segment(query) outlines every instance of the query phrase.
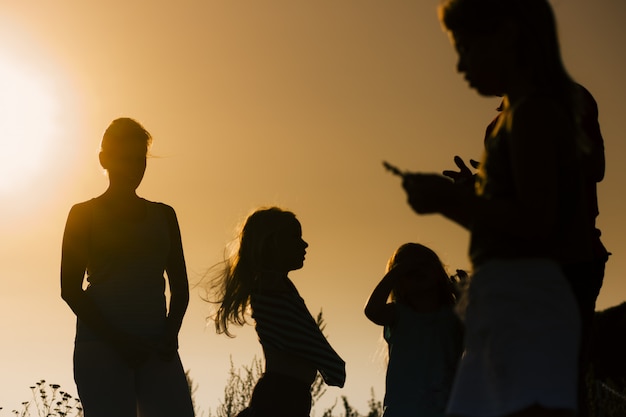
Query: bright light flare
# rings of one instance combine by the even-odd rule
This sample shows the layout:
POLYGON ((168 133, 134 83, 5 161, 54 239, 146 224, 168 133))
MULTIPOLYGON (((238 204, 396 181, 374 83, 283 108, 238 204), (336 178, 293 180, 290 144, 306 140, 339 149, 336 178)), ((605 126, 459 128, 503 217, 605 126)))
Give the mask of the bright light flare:
POLYGON ((30 182, 42 176, 45 167, 44 160, 55 139, 56 133, 55 115, 58 107, 50 85, 46 85, 45 70, 37 71, 3 56, 0 50, 0 196, 18 191, 28 186, 30 182))

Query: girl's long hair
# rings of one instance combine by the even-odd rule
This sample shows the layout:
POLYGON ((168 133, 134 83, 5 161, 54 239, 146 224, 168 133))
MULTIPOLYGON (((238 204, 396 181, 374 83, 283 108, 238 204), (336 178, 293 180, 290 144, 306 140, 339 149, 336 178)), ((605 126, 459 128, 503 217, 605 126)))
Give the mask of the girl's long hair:
POLYGON ((259 208, 247 218, 240 230, 237 241, 238 245, 224 261, 212 283, 212 290, 215 294, 212 302, 218 304, 218 308, 214 316, 215 326, 217 333, 232 336, 228 329, 229 324, 243 325, 247 322, 248 310, 251 295, 258 286, 259 273, 266 269, 267 257, 267 246, 273 236, 275 231, 296 220, 295 214, 277 207, 259 208))
MULTIPOLYGON (((456 299, 452 284, 445 266, 444 265, 437 254, 431 249, 421 244, 415 243, 405 243, 396 250, 387 263, 387 273, 398 263, 406 259, 414 260, 420 259, 430 263, 434 268, 438 276, 437 284, 438 294, 441 305, 450 305, 454 304, 456 299)), ((394 302, 398 296, 395 287, 390 294, 394 302)))

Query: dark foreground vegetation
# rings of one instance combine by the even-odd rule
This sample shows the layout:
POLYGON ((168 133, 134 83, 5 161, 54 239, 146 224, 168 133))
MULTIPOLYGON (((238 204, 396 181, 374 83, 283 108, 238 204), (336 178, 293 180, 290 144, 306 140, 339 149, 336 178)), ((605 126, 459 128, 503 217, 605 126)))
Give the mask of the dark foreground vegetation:
MULTIPOLYGON (((588 398, 592 417, 626 417, 626 302, 619 305, 596 313, 592 359, 592 369, 588 376, 589 386, 588 398)), ((254 387, 263 370, 262 361, 254 356, 250 365, 235 369, 232 360, 226 384, 216 409, 203 410, 198 405, 197 400, 193 395, 197 387, 188 373, 188 380, 198 417, 235 417, 248 403, 254 387)), ((10 410, 0 407, 0 417, 84 417, 79 399, 66 392, 57 384, 51 384, 42 379, 31 387, 32 397, 20 403, 18 407, 10 410)), ((313 406, 312 417, 382 417, 382 402, 376 399, 372 390, 368 404, 368 410, 360 411, 353 408, 346 396, 335 399, 333 406, 323 409, 316 409, 316 403, 327 393, 322 380, 319 375, 312 387, 313 406)), ((323 329, 323 320, 320 313, 318 323, 323 329)))

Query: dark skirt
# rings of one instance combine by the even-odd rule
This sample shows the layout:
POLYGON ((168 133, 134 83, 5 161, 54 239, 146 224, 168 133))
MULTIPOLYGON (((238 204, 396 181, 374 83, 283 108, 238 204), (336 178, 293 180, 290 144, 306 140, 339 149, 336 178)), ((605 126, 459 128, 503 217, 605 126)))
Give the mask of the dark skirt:
POLYGON ((303 382, 291 377, 276 373, 265 373, 258 381, 253 392, 249 407, 240 413, 237 417, 309 417, 311 409, 311 399, 310 386, 303 382))

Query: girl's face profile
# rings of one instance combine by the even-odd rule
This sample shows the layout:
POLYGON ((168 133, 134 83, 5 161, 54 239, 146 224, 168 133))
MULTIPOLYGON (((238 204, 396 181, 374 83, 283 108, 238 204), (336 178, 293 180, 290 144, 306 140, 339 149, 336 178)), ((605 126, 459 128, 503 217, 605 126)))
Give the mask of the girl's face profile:
POLYGON ((303 267, 306 251, 308 243, 302 239, 302 232, 300 223, 295 219, 276 230, 272 236, 269 243, 270 247, 272 268, 278 272, 287 272, 299 269, 303 267))

